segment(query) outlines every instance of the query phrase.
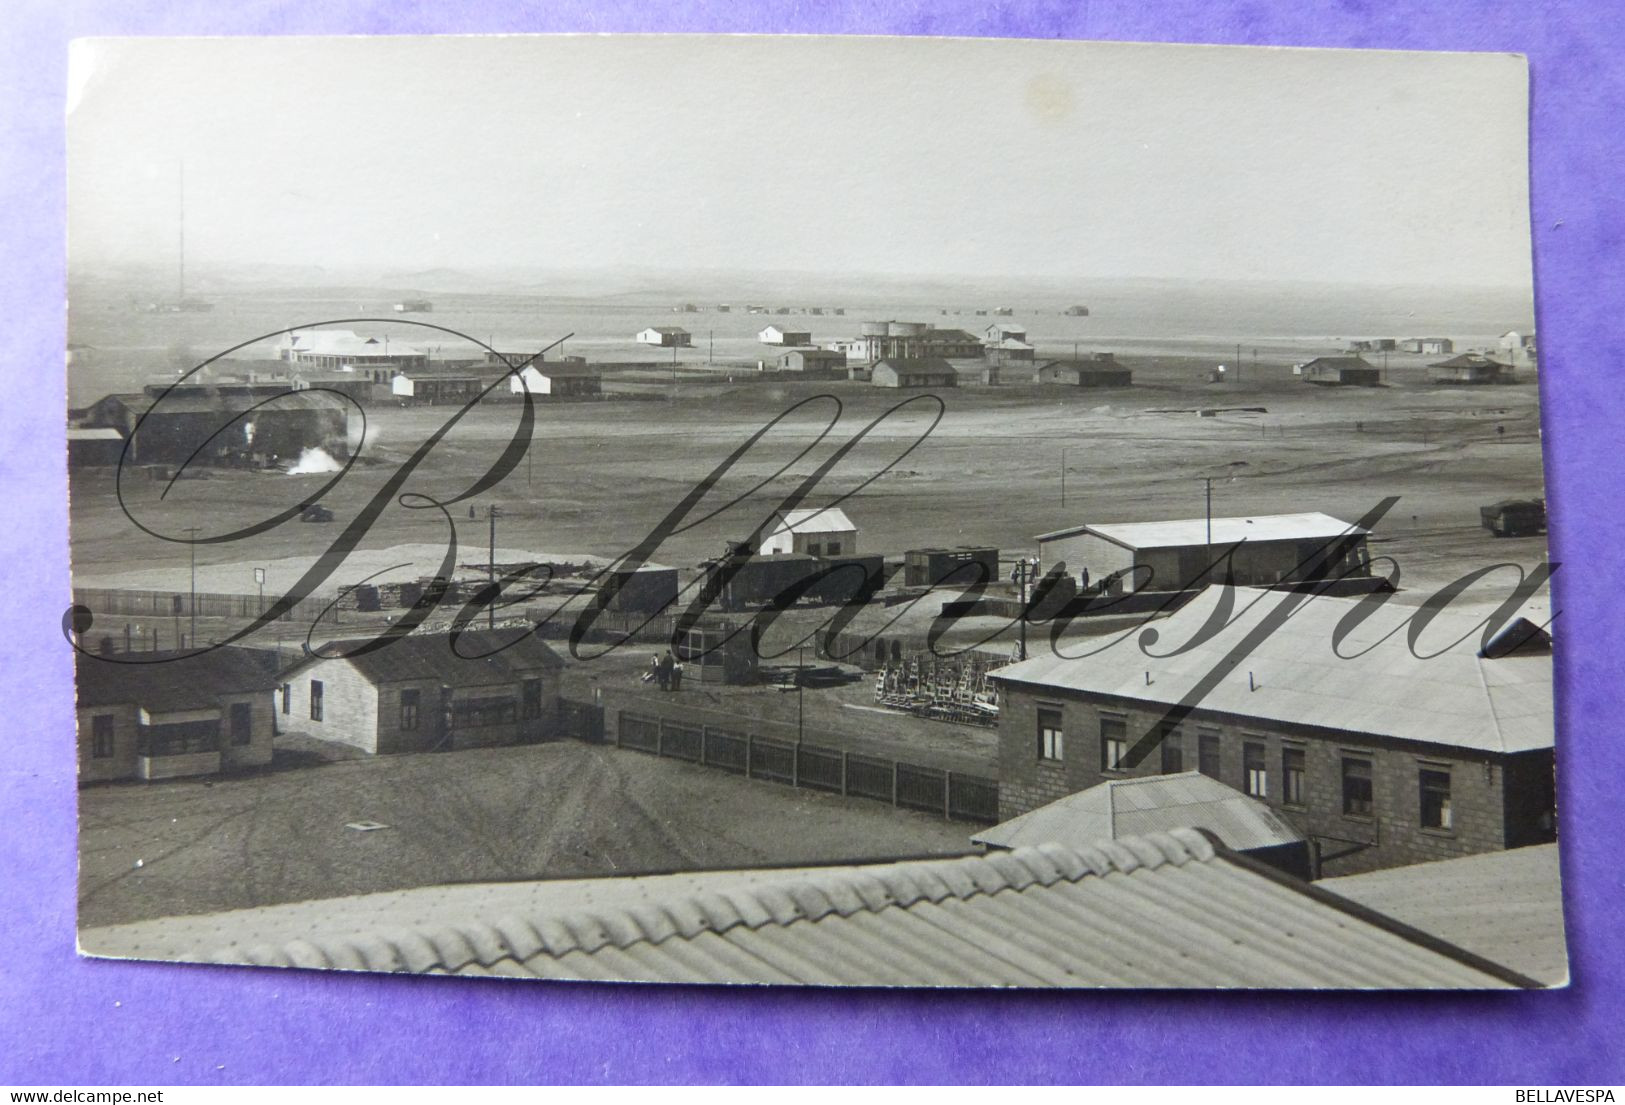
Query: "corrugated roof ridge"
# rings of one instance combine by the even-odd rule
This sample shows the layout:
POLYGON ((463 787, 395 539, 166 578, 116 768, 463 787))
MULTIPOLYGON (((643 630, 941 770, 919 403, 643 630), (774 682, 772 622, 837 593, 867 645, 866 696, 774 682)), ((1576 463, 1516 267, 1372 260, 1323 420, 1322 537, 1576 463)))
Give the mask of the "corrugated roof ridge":
POLYGON ((1494 696, 1491 692, 1483 668, 1485 658, 1475 650, 1472 658, 1474 671, 1484 695, 1485 701, 1494 730, 1499 750, 1505 752, 1507 748, 1507 742, 1496 705, 1494 696))
POLYGON ((246 962, 266 966, 366 969, 423 973, 437 968, 453 972, 474 963, 487 968, 507 958, 522 962, 544 952, 555 959, 575 951, 590 954, 610 945, 620 951, 641 943, 657 946, 676 937, 688 940, 705 931, 721 934, 738 926, 755 929, 857 914, 974 897, 1161 867, 1208 861, 1218 855, 1211 841, 1197 830, 1177 829, 1078 849, 1052 842, 984 856, 918 861, 854 869, 835 868, 750 890, 703 891, 672 900, 602 911, 588 909, 555 916, 502 915, 490 923, 474 921, 422 929, 392 928, 317 941, 300 938, 280 944, 222 949, 211 958, 220 963, 246 962))

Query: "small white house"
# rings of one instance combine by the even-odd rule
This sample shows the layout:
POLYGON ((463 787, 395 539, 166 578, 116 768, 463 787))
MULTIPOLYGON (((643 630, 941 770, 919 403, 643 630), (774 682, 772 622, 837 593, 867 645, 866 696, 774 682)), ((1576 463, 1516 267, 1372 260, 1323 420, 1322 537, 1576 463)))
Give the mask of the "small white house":
POLYGON ((663 347, 688 347, 691 343, 691 335, 687 330, 677 327, 650 327, 638 332, 635 340, 641 344, 663 347))
POLYGON ((832 556, 851 555, 857 553, 857 528, 841 509, 830 507, 798 509, 779 513, 776 526, 764 541, 761 550, 764 554, 791 553, 815 556, 832 556))
POLYGON ((782 346, 806 346, 811 345, 811 332, 806 330, 795 330, 775 325, 770 325, 759 332, 758 338, 763 344, 782 346))

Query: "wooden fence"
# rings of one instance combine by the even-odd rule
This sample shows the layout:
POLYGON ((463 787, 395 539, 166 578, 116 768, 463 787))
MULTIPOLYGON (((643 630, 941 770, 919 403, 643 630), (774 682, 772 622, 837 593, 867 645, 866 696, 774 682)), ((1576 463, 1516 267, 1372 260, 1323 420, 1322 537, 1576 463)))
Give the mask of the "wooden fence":
POLYGON ((623 710, 619 714, 615 742, 617 746, 698 764, 747 777, 816 790, 889 802, 895 806, 938 814, 949 820, 989 823, 998 821, 998 783, 991 779, 820 746, 761 737, 742 729, 660 719, 623 710))

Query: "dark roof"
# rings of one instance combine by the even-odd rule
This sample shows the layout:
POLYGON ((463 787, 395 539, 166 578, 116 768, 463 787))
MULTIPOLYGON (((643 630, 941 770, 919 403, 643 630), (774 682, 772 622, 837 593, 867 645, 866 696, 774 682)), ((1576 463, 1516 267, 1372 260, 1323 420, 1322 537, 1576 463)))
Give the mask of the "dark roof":
POLYGON ((537 362, 532 365, 540 374, 553 378, 572 377, 596 377, 601 373, 598 368, 588 364, 568 362, 537 362))
POLYGON ((1304 364, 1303 368, 1307 370, 1312 367, 1318 366, 1331 370, 1341 371, 1352 370, 1375 370, 1377 367, 1357 356, 1328 356, 1316 358, 1304 364))
POLYGON ((1440 368, 1488 367, 1492 366, 1497 368, 1508 367, 1504 362, 1498 361, 1480 353, 1465 353, 1441 362, 1432 363, 1429 367, 1440 368))
POLYGON ((963 329, 937 329, 933 328, 926 331, 920 336, 922 340, 928 340, 948 342, 959 342, 981 344, 981 338, 963 329))
POLYGON ((203 392, 182 389, 161 398, 150 397, 143 393, 114 393, 98 401, 97 406, 113 402, 120 404, 137 417, 142 416, 155 407, 157 416, 191 413, 217 413, 225 411, 245 411, 253 407, 270 413, 297 410, 349 411, 349 403, 320 389, 290 390, 270 397, 241 390, 203 392))
POLYGON ((881 360, 875 367, 887 366, 900 374, 916 374, 925 373, 957 377, 957 369, 944 358, 927 357, 925 358, 889 358, 881 360))
MULTIPOLYGON (((276 653, 228 646, 194 654, 165 651, 120 654, 117 659, 107 659, 81 652, 76 654, 76 682, 79 707, 137 705, 157 713, 214 707, 220 695, 273 689, 276 684, 276 653)), ((87 636, 95 639, 94 628, 87 636)))
POLYGON ((719 871, 636 878, 442 886, 188 918, 165 918, 160 934, 133 925, 97 931, 98 947, 138 944, 147 955, 156 934, 170 958, 265 965, 484 976, 718 983, 799 983, 819 985, 1393 988, 1417 989, 1538 987, 1540 983, 1343 898, 1291 879, 1184 828, 1076 849, 1049 843, 988 856, 782 871, 719 871))
POLYGON ((562 667, 563 661, 551 647, 529 631, 509 630, 467 630, 459 635, 454 653, 447 633, 411 633, 378 649, 348 656, 374 638, 360 638, 330 642, 321 648, 321 655, 306 657, 285 674, 344 657, 373 684, 435 678, 447 686, 473 686, 514 679, 520 670, 562 667))

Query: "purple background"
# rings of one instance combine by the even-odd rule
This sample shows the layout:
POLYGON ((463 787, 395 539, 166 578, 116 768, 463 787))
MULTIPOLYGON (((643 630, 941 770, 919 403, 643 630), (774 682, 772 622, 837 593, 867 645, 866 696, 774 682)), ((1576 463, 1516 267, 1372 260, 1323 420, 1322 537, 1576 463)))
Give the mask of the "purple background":
MULTIPOLYGON (((0 768, 0 1083, 772 1081, 1393 1082, 1622 1083, 1621 853, 1613 839, 1622 784, 1620 550, 1625 544, 1618 459, 1625 413, 1616 358, 1625 345, 1621 266, 1621 135, 1625 130, 1625 14, 1617 3, 1319 2, 1235 0, 836 4, 581 0, 553 4, 301 3, 28 3, 7 6, 0 32, 0 290, 21 325, 5 335, 0 461, 10 513, 1 531, 4 695, 0 723, 8 753, 0 768), (1533 205, 1548 474, 1563 635, 1558 671, 1562 852, 1575 983, 1567 991, 1509 996, 853 993, 510 984, 83 961, 74 954, 75 801, 71 664, 57 625, 68 600, 63 453, 63 110, 66 41, 75 36, 139 34, 270 34, 672 30, 999 36, 1524 52, 1532 61, 1533 205)), ((1440 173, 1473 173, 1472 165, 1440 163, 1440 173)))

